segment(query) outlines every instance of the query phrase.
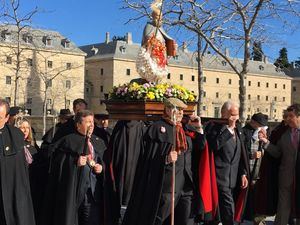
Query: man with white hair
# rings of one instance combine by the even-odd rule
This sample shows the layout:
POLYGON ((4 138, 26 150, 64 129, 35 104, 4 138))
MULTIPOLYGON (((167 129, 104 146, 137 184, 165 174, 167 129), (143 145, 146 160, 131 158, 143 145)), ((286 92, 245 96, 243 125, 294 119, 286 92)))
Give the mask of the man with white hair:
POLYGON ((210 151, 214 151, 214 153, 219 201, 219 213, 221 214, 216 216, 214 223, 218 224, 220 219, 223 225, 233 225, 235 221, 240 221, 244 205, 244 200, 246 196, 248 182, 247 175, 249 175, 249 169, 248 158, 243 143, 243 139, 241 129, 237 122, 239 118, 239 107, 237 103, 230 101, 228 101, 223 104, 221 111, 222 120, 215 120, 210 122, 206 127, 205 131, 210 151), (238 195, 237 199, 233 198, 238 195), (233 193, 239 193, 236 195, 233 193))

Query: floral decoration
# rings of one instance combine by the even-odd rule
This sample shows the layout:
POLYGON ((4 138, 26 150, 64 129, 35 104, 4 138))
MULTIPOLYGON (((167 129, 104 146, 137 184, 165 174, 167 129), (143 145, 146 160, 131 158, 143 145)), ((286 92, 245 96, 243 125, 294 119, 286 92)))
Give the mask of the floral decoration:
POLYGON ((194 93, 179 85, 173 84, 163 83, 157 84, 149 82, 150 83, 139 84, 135 82, 131 82, 133 83, 128 83, 121 85, 113 87, 113 89, 110 93, 109 100, 134 101, 162 101, 166 98, 173 97, 177 98, 185 102, 193 102, 196 100, 196 96, 194 93))

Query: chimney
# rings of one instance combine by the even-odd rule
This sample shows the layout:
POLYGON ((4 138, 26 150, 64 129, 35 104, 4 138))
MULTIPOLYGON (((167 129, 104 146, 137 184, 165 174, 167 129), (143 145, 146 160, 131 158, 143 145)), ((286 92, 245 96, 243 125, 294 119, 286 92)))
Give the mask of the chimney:
POLYGON ((126 37, 126 43, 128 44, 132 44, 133 43, 132 38, 132 33, 131 32, 127 32, 126 37))
POLYGON ((229 48, 225 48, 225 56, 230 57, 230 53, 229 48))
POLYGON ((268 57, 264 55, 263 56, 263 62, 266 64, 268 64, 268 57))
POLYGON ((108 32, 106 32, 106 37, 105 42, 107 45, 110 41, 110 33, 108 32))
POLYGON ((187 43, 185 42, 183 42, 182 47, 182 51, 184 52, 188 52, 187 43))

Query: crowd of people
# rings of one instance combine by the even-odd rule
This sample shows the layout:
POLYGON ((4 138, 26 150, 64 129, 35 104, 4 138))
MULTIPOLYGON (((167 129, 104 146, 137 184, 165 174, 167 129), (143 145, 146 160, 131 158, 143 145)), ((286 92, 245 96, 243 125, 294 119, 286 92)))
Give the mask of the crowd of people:
POLYGON ((300 104, 290 105, 284 113, 284 121, 271 131, 268 127, 268 116, 261 113, 255 113, 243 128, 239 122, 239 105, 231 100, 224 103, 221 110, 221 118, 210 120, 203 126, 200 117, 195 115, 187 116, 183 114, 187 105, 179 99, 170 98, 165 100, 164 114, 159 121, 118 121, 113 130, 108 125, 108 115, 95 115, 87 109, 87 103, 82 99, 76 99, 73 103, 73 115, 69 109, 61 109, 58 123, 43 136, 41 147, 37 145, 29 118, 18 115, 19 108, 10 108, 6 100, 0 99, 0 220, 0 225, 166 225, 219 224, 229 225, 246 220, 251 221, 255 224, 265 224, 266 217, 276 215, 274 223, 278 225, 299 224, 300 212, 300 143, 300 104))

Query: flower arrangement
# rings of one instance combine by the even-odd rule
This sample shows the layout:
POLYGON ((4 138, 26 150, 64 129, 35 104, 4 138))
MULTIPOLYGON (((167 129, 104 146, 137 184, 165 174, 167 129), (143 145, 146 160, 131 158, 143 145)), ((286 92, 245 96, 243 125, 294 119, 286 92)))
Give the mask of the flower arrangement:
POLYGON ((165 98, 174 97, 179 99, 185 102, 193 102, 196 100, 196 96, 194 93, 179 85, 173 84, 169 84, 165 83, 157 84, 149 82, 150 83, 139 84, 135 82, 131 82, 133 83, 128 83, 121 85, 113 87, 113 89, 110 94, 109 99, 110 100, 133 101, 158 101, 162 102, 165 98))

